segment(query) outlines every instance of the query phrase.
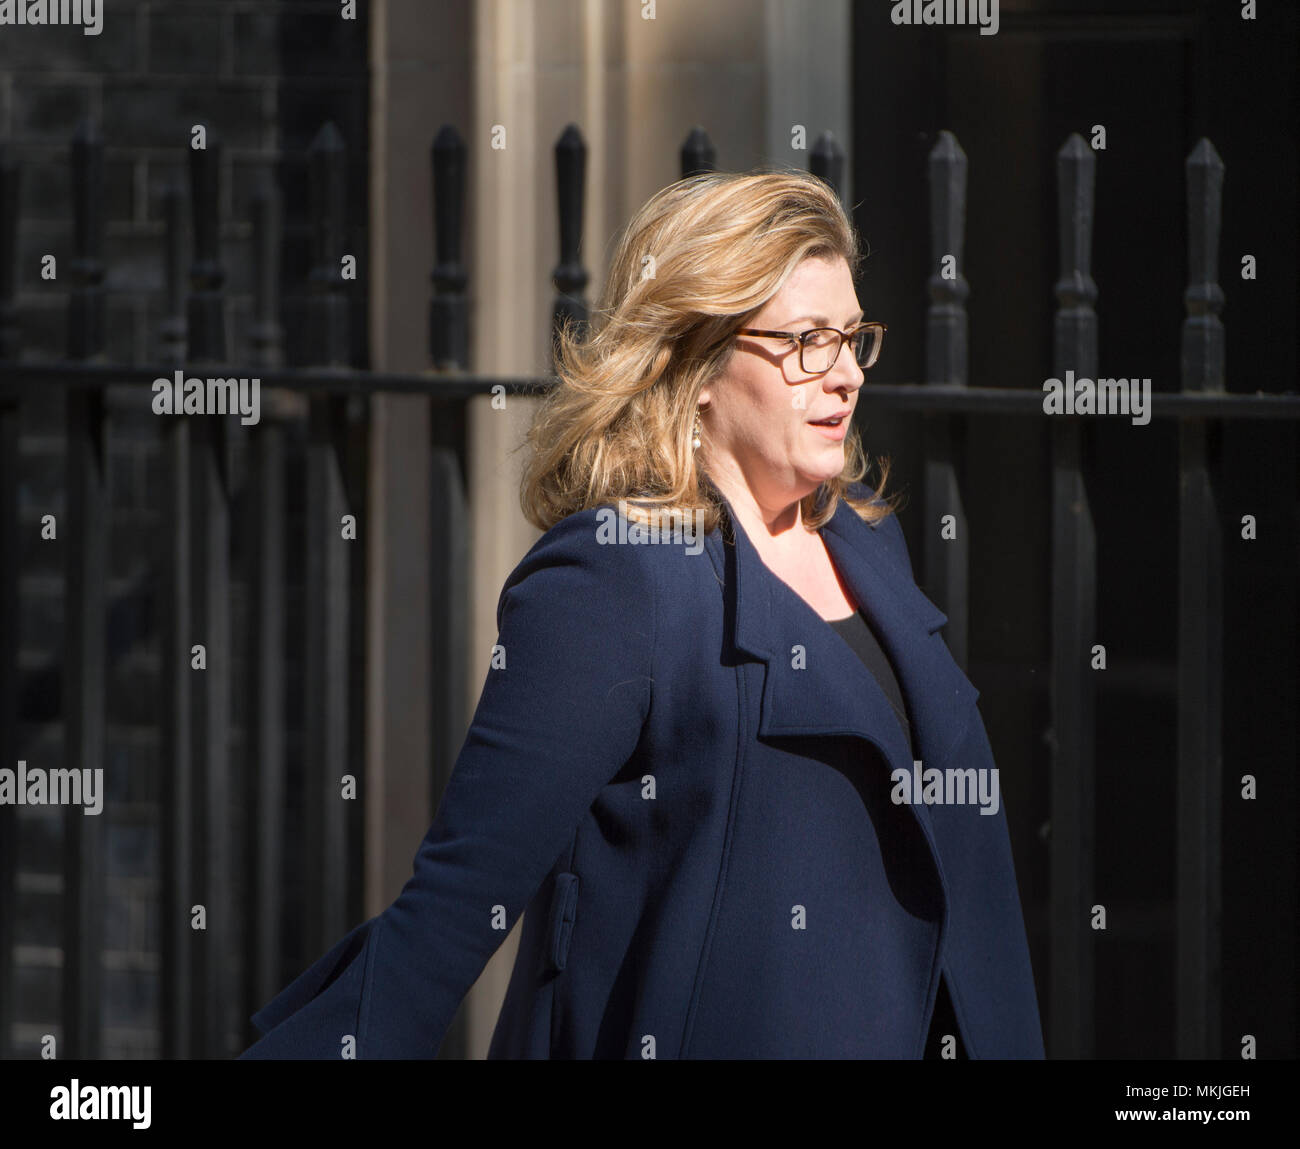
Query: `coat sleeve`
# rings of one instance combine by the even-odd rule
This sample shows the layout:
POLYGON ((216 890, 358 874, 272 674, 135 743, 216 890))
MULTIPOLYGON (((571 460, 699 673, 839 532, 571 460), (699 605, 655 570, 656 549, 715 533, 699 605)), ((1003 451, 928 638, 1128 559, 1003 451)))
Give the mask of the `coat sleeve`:
POLYGON ((414 859, 413 874, 392 906, 351 932, 252 1019, 264 1036, 241 1056, 248 1058, 339 1058, 350 1034, 360 1058, 434 1058, 461 1001, 535 893, 600 790, 633 754, 649 710, 655 615, 653 569, 643 546, 600 545, 597 509, 569 516, 543 536, 507 580, 498 604, 498 668, 491 669, 443 798, 414 859))

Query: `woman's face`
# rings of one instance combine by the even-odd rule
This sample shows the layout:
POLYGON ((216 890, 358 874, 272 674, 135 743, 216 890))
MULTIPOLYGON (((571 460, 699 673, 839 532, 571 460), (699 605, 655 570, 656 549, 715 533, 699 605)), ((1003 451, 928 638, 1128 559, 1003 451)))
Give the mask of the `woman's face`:
MULTIPOLYGON (((842 472, 845 464, 844 443, 864 375, 847 343, 829 372, 819 376, 802 372, 798 347, 776 338, 741 335, 725 370, 699 394, 705 431, 700 452, 710 477, 730 499, 744 487, 762 513, 776 515, 842 472), (833 416, 844 416, 837 425, 814 425, 833 416)), ((863 317, 846 260, 840 256, 806 258, 748 327, 798 333, 826 325, 848 331, 863 317)))

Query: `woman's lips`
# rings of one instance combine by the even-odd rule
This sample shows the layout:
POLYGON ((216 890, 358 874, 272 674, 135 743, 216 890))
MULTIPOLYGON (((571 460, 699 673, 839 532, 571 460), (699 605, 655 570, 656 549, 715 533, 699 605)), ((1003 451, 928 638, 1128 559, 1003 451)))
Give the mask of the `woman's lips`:
POLYGON ((837 442, 842 441, 847 433, 850 420, 847 415, 839 419, 838 423, 816 422, 810 422, 808 425, 828 439, 837 442))

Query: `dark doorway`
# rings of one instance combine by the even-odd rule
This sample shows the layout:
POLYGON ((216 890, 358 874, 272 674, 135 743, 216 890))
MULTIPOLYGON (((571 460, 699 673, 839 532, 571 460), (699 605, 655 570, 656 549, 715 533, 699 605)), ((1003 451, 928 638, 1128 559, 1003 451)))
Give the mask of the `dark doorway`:
MULTIPOLYGON (((1093 252, 1102 375, 1151 378, 1153 393, 1178 391, 1188 251, 1184 160, 1201 137, 1211 140, 1226 166, 1219 276, 1225 295, 1228 391, 1296 391, 1296 9, 1272 4, 1252 22, 1235 2, 1003 0, 996 36, 965 28, 895 27, 888 4, 854 4, 854 212, 869 254, 859 291, 869 317, 890 323, 888 342, 871 382, 923 382, 927 282, 932 270, 926 158, 941 129, 952 130, 969 159, 966 241, 971 386, 1039 389, 1052 371, 1052 324, 1058 266, 1056 153, 1072 132, 1094 147, 1097 164, 1093 252), (1242 257, 1257 257, 1257 279, 1242 280, 1242 257)), ((1176 1057, 1175 939, 1177 742, 1178 438, 1176 422, 1099 421, 1092 439, 1092 495, 1098 542, 1097 641, 1107 645, 1108 667, 1098 680, 1095 901, 1109 911, 1095 950, 1095 1058, 1176 1057)), ((1225 552, 1222 1057, 1239 1058, 1243 1034, 1256 1036, 1260 1057, 1296 1056, 1296 638, 1297 436, 1294 420, 1227 422, 1222 435, 1225 552), (1240 800, 1241 777, 1267 778, 1268 804, 1240 800), (1242 514, 1270 524, 1253 544, 1240 542, 1242 514)), ((962 477, 970 534, 970 676, 982 692, 980 704, 1004 776, 1013 842, 1049 1048, 1047 899, 1049 582, 1050 496, 1048 437, 1037 419, 976 415, 965 426, 962 477)), ((858 407, 866 447, 893 458, 890 487, 920 497, 923 464, 919 418, 871 408, 869 382, 858 407)), ((924 525, 904 508, 901 517, 919 574, 924 525)))

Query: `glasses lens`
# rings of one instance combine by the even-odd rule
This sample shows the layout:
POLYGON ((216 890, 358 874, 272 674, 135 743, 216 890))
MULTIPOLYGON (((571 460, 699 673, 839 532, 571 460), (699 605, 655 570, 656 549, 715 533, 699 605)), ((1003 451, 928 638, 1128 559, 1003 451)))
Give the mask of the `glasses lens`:
MULTIPOLYGON (((831 370, 837 360, 842 340, 838 331, 827 328, 814 330, 805 334, 801 342, 802 367, 805 372, 811 374, 823 374, 831 370)), ((883 329, 879 324, 859 328, 849 338, 855 360, 861 368, 870 368, 875 362, 879 353, 883 329)))
POLYGON ((837 356, 841 343, 839 333, 830 329, 816 329, 807 333, 802 341, 802 365, 804 372, 812 374, 821 374, 829 371, 837 356))
POLYGON ((855 359, 860 367, 867 368, 873 365, 878 355, 881 341, 881 328, 877 326, 860 328, 852 337, 855 359))

